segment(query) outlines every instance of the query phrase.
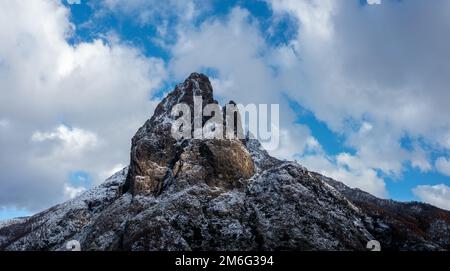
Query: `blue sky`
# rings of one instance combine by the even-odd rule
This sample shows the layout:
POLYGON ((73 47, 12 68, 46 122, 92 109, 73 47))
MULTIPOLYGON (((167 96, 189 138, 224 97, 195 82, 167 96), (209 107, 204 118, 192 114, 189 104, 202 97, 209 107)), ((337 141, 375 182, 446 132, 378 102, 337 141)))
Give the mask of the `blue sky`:
POLYGON ((185 1, 101 0, 70 4, 66 1, 40 0, 32 4, 16 3, 17 7, 0 6, 10 20, 16 20, 14 29, 0 29, 0 82, 5 87, 4 100, 20 102, 0 103, 0 142, 7 151, 0 157, 2 177, 0 184, 10 191, 0 195, 0 219, 31 214, 67 199, 98 184, 112 173, 128 163, 129 140, 138 127, 148 118, 158 101, 190 72, 199 71, 210 76, 216 95, 222 103, 230 99, 245 103, 280 103, 282 145, 271 154, 283 159, 295 159, 309 168, 381 197, 405 201, 415 200, 427 202, 450 209, 450 111, 447 105, 450 68, 448 62, 450 41, 446 34, 450 28, 448 3, 425 4, 421 1, 345 1, 241 1, 195 0, 185 1), (30 85, 20 80, 28 70, 30 85), (29 23, 38 19, 46 23, 40 24, 29 23))

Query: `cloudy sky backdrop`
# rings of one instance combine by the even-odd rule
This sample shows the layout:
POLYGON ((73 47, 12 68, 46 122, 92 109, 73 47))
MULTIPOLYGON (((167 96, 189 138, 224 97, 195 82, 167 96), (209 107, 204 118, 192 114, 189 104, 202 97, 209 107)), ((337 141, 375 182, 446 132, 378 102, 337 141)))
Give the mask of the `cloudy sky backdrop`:
POLYGON ((235 100, 244 103, 279 103, 281 111, 281 146, 272 154, 285 159, 295 159, 309 168, 384 198, 424 201, 450 210, 450 49, 450 1, 394 0, 254 0, 250 1, 188 0, 179 1, 125 0, 76 1, 58 0, 12 0, 0 2, 0 219, 31 214, 68 199, 99 183, 114 172, 128 164, 131 137, 140 125, 152 114, 156 104, 177 83, 194 71, 203 72, 210 76, 219 101, 235 100))

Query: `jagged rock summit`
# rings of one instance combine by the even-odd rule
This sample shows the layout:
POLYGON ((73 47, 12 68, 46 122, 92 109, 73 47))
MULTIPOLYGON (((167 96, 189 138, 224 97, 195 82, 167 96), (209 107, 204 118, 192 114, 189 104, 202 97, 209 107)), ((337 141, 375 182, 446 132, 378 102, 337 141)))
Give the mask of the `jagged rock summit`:
MULTIPOLYGON (((218 104, 213 98, 213 91, 210 81, 205 75, 194 73, 189 76, 184 83, 176 86, 175 90, 168 95, 157 107, 154 114, 136 134, 132 140, 130 165, 127 179, 123 192, 131 191, 133 195, 139 194, 148 195, 152 194, 157 195, 170 184, 179 185, 179 182, 173 182, 176 178, 190 185, 200 182, 219 187, 231 189, 236 186, 241 179, 249 179, 254 173, 254 168, 252 158, 242 142, 238 139, 228 140, 213 139, 207 140, 190 139, 178 140, 171 136, 171 131, 173 119, 171 113, 174 106, 181 103, 187 104, 194 113, 194 96, 202 97, 203 103, 202 109, 208 104, 218 104)), ((192 121, 195 116, 191 116, 192 121)))
POLYGON ((420 203, 403 203, 380 199, 357 189, 352 189, 339 182, 310 171, 295 162, 281 161, 270 156, 255 139, 174 139, 170 134, 173 119, 170 113, 175 104, 183 102, 193 107, 193 96, 202 96, 204 103, 215 103, 212 86, 205 75, 193 73, 181 84, 177 85, 157 107, 154 114, 138 131, 132 140, 130 165, 113 176, 100 185, 65 203, 53 207, 32 217, 16 219, 0 225, 0 250, 66 250, 67 241, 78 240, 83 250, 365 250, 368 240, 379 240, 383 249, 402 250, 448 250, 450 246, 450 213, 432 206, 420 203))

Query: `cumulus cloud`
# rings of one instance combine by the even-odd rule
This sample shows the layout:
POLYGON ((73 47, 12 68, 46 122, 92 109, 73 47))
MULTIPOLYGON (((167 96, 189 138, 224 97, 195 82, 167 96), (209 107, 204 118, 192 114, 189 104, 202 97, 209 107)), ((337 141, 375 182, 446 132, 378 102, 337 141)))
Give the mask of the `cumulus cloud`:
POLYGON ((406 161, 425 172, 432 169, 429 153, 423 142, 438 150, 449 149, 450 111, 446 101, 450 100, 448 89, 450 64, 443 60, 449 58, 450 39, 441 33, 447 33, 450 29, 449 13, 445 11, 450 7, 448 2, 430 5, 422 1, 386 2, 376 8, 353 1, 313 0, 309 1, 282 0, 269 2, 276 16, 292 16, 299 24, 297 35, 287 45, 276 48, 272 63, 280 67, 280 80, 290 96, 311 111, 331 129, 344 136, 346 145, 355 149, 358 156, 369 169, 380 169, 386 174, 396 177, 401 176, 406 161), (400 144, 405 135, 412 140, 413 149, 406 149, 400 144))
POLYGON ((420 200, 436 206, 450 211, 450 187, 444 184, 439 184, 434 186, 426 185, 420 185, 413 189, 413 192, 420 200))
POLYGON ((149 99, 152 92, 160 87, 166 75, 164 62, 160 59, 143 56, 138 50, 117 40, 113 41, 97 40, 73 44, 66 41, 74 32, 74 26, 69 20, 69 11, 59 1, 42 0, 38 1, 13 1, 0 3, 0 80, 1 89, 0 110, 1 123, 0 130, 0 144, 3 150, 0 154, 0 206, 36 211, 68 198, 79 192, 81 188, 67 186, 70 172, 83 171, 91 175, 95 184, 101 182, 101 172, 111 171, 117 164, 128 164, 130 139, 137 129, 153 111, 155 103, 149 99))
POLYGON ((272 130, 272 134, 277 133, 279 134, 279 144, 276 146, 274 146, 268 142, 261 141, 263 147, 268 150, 271 155, 276 157, 280 159, 289 160, 294 160, 297 155, 302 154, 309 151, 313 152, 317 149, 321 149, 321 147, 317 140, 311 135, 309 129, 303 125, 299 125, 293 124, 289 129, 285 128, 276 131, 272 130))
POLYGON ((96 134, 79 128, 71 128, 64 125, 60 125, 51 132, 43 132, 37 131, 32 134, 31 140, 35 142, 58 142, 57 150, 63 155, 76 153, 77 154, 81 153, 88 148, 94 148, 99 145, 99 140, 96 134))
POLYGON ((77 187, 75 187, 69 184, 65 184, 64 187, 64 194, 68 199, 72 199, 76 197, 86 191, 86 188, 81 186, 77 187))
POLYGON ((341 153, 335 156, 329 156, 322 152, 317 152, 319 153, 308 154, 298 157, 298 161, 304 165, 309 169, 342 182, 352 188, 358 188, 381 198, 387 198, 389 195, 384 181, 373 168, 367 167, 359 157, 346 153, 341 153))
POLYGON ((435 162, 435 166, 438 171, 443 174, 447 176, 450 176, 450 159, 448 159, 444 157, 439 157, 435 162))

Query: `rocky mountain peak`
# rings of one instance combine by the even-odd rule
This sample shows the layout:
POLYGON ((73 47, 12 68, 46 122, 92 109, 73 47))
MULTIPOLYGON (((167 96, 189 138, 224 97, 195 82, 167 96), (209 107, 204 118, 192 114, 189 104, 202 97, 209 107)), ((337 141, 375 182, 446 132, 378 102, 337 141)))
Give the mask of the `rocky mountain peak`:
POLYGON ((169 93, 158 105, 155 110, 154 114, 149 121, 148 125, 154 125, 171 119, 170 115, 173 107, 177 104, 183 103, 188 105, 192 108, 191 112, 193 112, 194 107, 194 103, 193 96, 202 97, 203 102, 203 106, 207 104, 216 103, 218 102, 213 99, 213 89, 208 77, 206 75, 198 73, 193 73, 182 83, 177 85, 174 90, 169 93))
MULTIPOLYGON (((17 219, 0 224, 0 250, 66 250, 68 241, 75 240, 79 242, 82 250, 260 250, 366 250, 368 241, 378 240, 382 250, 450 250, 450 212, 423 203, 406 203, 380 199, 360 190, 349 188, 344 184, 308 170, 296 162, 282 161, 270 156, 255 138, 208 139, 190 138, 175 139, 171 134, 171 127, 174 120, 170 113, 175 105, 182 102, 193 108, 193 96, 202 96, 204 104, 215 103, 211 84, 205 75, 194 73, 165 97, 157 107, 154 114, 137 132, 132 140, 130 165, 106 180, 103 184, 88 191, 73 199, 30 217, 17 219)), ((232 117, 239 119, 238 111, 232 117)), ((233 126, 233 132, 238 132, 238 128, 233 126)))

